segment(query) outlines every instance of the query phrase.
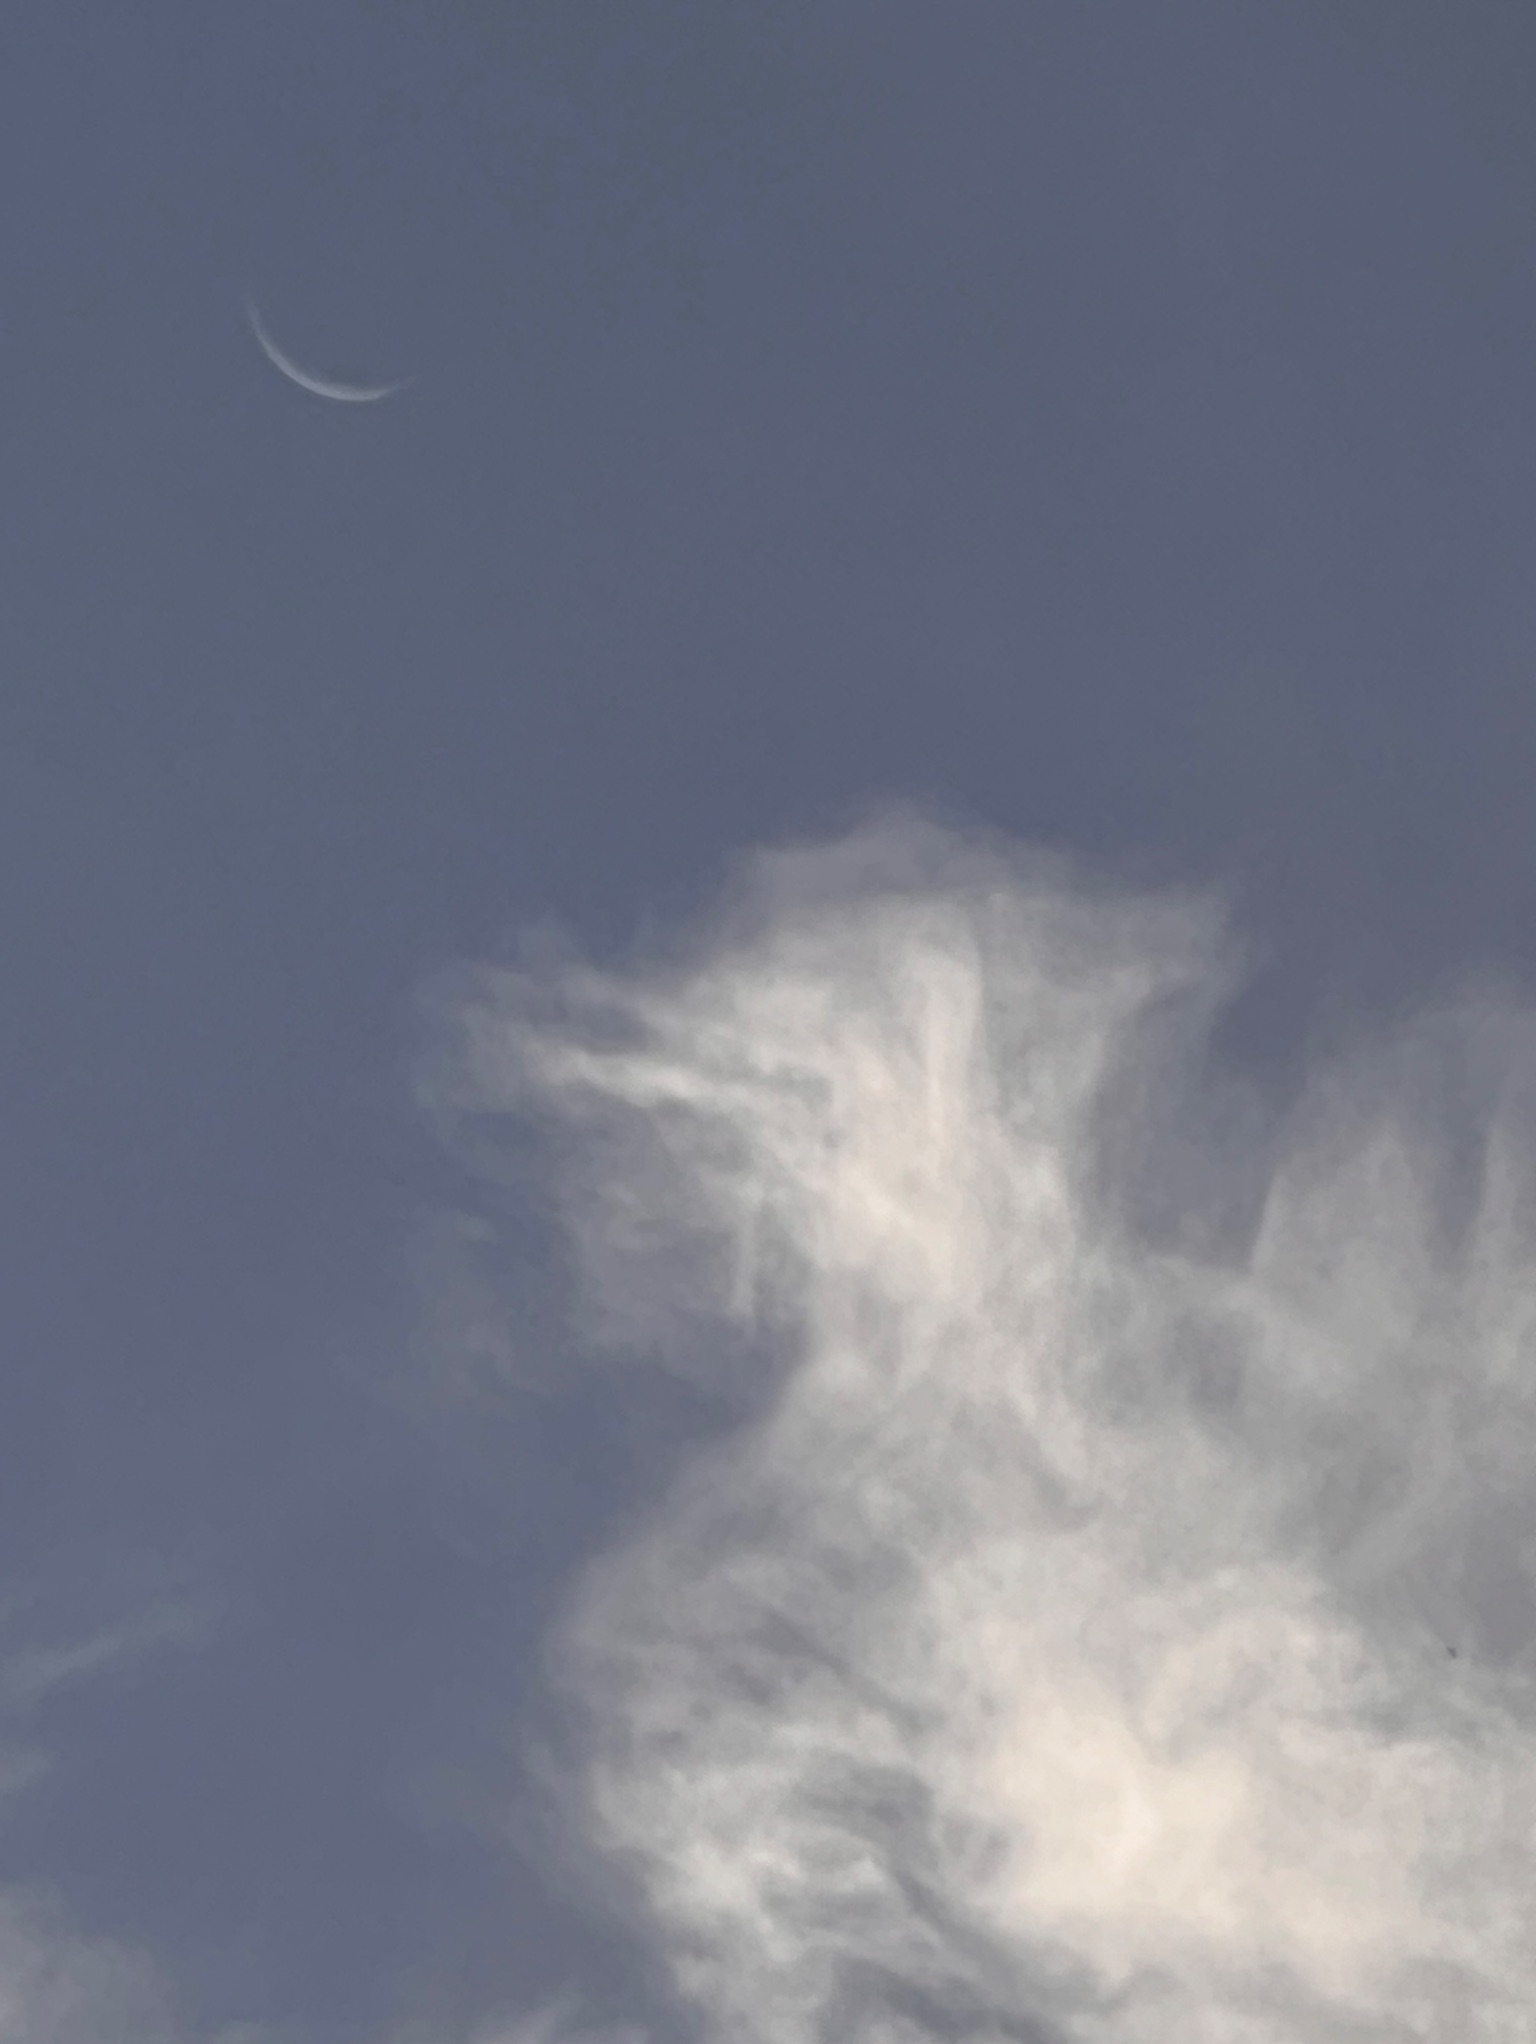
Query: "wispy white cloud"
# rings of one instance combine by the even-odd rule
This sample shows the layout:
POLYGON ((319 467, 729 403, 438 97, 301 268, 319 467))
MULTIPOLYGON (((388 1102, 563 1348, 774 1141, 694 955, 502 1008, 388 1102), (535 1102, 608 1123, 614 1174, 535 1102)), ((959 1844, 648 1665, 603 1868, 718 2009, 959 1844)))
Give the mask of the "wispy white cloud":
MULTIPOLYGON (((170 1986, 148 1955, 113 1939, 84 1935, 71 1920, 60 1898, 19 1884, 0 1887, 0 2044, 175 2044, 189 2036, 170 1986)), ((0 1724, 17 1721, 58 1690, 113 1675, 158 1645, 195 1638, 211 1614, 206 1603, 163 1596, 113 1623, 54 1644, 18 1643, 0 1655, 0 1724)), ((0 1797, 21 1793, 50 1770, 52 1759, 45 1749, 7 1744, 0 1751, 0 1797)), ((10 1633, 39 1629, 44 1597, 36 1590, 7 1597, 0 1618, 10 1633)), ((276 2044, 260 2031, 238 2028, 206 2039, 206 2044, 276 2044)))
POLYGON ((261 2025, 240 2023, 212 2030, 189 2021, 171 1984, 148 1955, 115 1939, 83 1935, 56 1898, 18 1886, 0 1892, 0 2044, 283 2044, 277 2033, 261 2025))
POLYGON ((644 2032, 631 2026, 592 2026, 584 2022, 574 1996, 556 1998, 529 2013, 502 2020, 494 2019, 474 2029, 470 2044, 642 2044, 644 2032))
MULTIPOLYGON (((646 2032, 629 2024, 608 2024, 592 2021, 575 1994, 560 1995, 533 2008, 507 2014, 483 2016, 470 2027, 456 2026, 450 2033, 437 2024, 414 2022, 390 2034, 389 2044, 645 2044, 646 2032)), ((218 2044, 234 2044, 234 2040, 220 2040, 218 2044)))
POLYGON ((585 1333, 736 1384, 743 1423, 695 1462, 651 1526, 594 1570, 554 1651, 558 1678, 588 1729, 575 1794, 592 1841, 632 1876, 640 1920, 720 2044, 1068 2037, 1126 2044, 1293 2044, 1293 2040, 1529 2044, 1536 2022, 1536 1227, 1520 1016, 1473 1004, 1333 1066, 1267 1148, 1220 1147, 1200 1080, 1203 1026, 1231 986, 1220 916, 1205 902, 1120 896, 1006 852, 901 824, 762 861, 711 935, 667 960, 612 977, 570 966, 486 975, 463 1003, 463 1052, 439 1096, 459 1111, 531 1116, 552 1133, 561 1203, 581 1266, 585 1333), (1463 1125, 1430 1109, 1460 1093, 1463 1125))
POLYGON ((117 1944, 78 1937, 51 1905, 13 1890, 0 1898, 0 2044, 170 2044, 182 2034, 161 1981, 147 1959, 117 1944))
POLYGON ((0 1662, 0 1705, 21 1709, 57 1690, 90 1677, 95 1678, 159 1645, 189 1640, 207 1625, 208 1610, 185 1600, 159 1602, 127 1618, 65 1644, 21 1646, 0 1662))

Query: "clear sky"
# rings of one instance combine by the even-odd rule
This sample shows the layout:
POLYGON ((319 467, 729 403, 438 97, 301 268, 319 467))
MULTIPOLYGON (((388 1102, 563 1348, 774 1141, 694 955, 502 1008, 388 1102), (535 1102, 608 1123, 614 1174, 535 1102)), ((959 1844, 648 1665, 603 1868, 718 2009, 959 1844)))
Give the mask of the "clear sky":
POLYGON ((1517 0, 257 0, 9 0, 0 29, 3 1357, 0 1374, 0 2044, 554 2044, 630 2032, 650 2044, 1527 2043, 1536 2038, 1536 1407, 1529 1319, 1536 942, 1536 22, 1517 0))

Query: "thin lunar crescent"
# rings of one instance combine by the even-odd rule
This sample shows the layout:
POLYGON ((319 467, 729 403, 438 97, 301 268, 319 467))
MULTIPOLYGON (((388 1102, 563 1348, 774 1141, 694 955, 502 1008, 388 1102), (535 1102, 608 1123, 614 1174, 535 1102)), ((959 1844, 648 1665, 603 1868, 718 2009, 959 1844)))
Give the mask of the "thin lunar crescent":
POLYGON ((267 358, 280 373, 310 394, 333 401, 353 403, 374 403, 404 388, 410 379, 378 385, 359 385, 323 378, 303 368, 277 344, 266 327, 254 303, 247 300, 246 311, 253 334, 267 358))

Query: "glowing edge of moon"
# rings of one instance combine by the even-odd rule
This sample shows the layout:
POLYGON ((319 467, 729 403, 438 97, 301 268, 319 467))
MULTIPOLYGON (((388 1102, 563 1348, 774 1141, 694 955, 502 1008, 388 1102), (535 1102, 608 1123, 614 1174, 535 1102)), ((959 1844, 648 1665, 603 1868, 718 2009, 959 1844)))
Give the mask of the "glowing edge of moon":
POLYGON ((246 312, 253 334, 266 357, 282 375, 310 394, 333 401, 349 403, 372 403, 403 390, 411 379, 379 385, 356 385, 325 379, 303 368, 277 344, 266 327, 254 302, 247 299, 246 312))

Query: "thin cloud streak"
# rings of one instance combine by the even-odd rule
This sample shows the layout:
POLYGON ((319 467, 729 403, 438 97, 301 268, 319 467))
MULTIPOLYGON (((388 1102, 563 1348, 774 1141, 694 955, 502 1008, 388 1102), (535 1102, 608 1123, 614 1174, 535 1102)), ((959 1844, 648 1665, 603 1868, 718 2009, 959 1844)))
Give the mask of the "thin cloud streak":
POLYGON ((195 1637, 207 1623, 208 1610, 195 1604, 166 1602, 66 1646, 21 1648, 0 1663, 0 1706, 19 1708, 31 1705, 60 1688, 102 1673, 165 1642, 184 1642, 195 1637))
POLYGON ((629 1877, 638 1921, 711 2038, 801 2044, 813 2039, 1090 2038, 1109 2044, 1536 2039, 1533 1332, 1536 1206, 1518 1098, 1520 1018, 1473 1004, 1322 1075, 1273 1148, 1247 1239, 1218 1253, 1195 1211, 1152 1213, 1146 1187, 1189 1185, 1202 1131, 1173 1132, 1148 1072, 1201 1067, 1205 1028, 1233 985, 1220 915, 1207 901, 1122 897, 1016 855, 902 822, 759 861, 726 918, 686 955, 610 977, 572 964, 484 975, 462 1003, 462 1054, 436 1090, 446 1112, 541 1121, 580 1270, 586 1338, 732 1374, 752 1408, 726 1441, 699 1455, 653 1521, 592 1570, 551 1655, 558 1685, 586 1728, 569 1788, 590 1841, 629 1877), (1420 1082, 1451 1065, 1488 1082, 1476 1190, 1459 1222, 1444 1193, 1457 1165, 1420 1082))

